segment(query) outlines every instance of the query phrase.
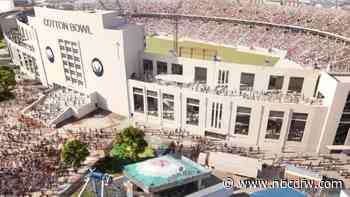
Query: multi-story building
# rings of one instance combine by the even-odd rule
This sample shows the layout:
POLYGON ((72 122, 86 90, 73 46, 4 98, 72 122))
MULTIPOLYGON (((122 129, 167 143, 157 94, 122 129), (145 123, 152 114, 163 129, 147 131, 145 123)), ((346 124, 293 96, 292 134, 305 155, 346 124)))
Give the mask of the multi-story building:
POLYGON ((328 152, 327 145, 345 145, 350 143, 348 132, 350 125, 350 76, 335 74, 316 67, 304 67, 286 58, 286 51, 281 50, 222 45, 186 39, 181 39, 176 42, 165 36, 146 37, 142 26, 129 23, 112 11, 67 11, 36 7, 32 13, 23 13, 14 18, 8 17, 2 21, 5 38, 14 64, 19 65, 24 72, 37 78, 46 86, 57 86, 67 88, 88 95, 95 95, 98 107, 126 116, 134 121, 150 127, 165 128, 180 128, 194 134, 223 139, 240 146, 248 146, 277 151, 328 152))

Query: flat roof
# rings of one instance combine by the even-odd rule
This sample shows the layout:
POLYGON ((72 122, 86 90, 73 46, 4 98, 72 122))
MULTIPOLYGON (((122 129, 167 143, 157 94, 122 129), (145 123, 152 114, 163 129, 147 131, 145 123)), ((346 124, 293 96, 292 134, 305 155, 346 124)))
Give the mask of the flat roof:
MULTIPOLYGON (((205 43, 189 40, 179 40, 178 48, 182 47, 186 48, 188 52, 182 52, 181 57, 193 58, 196 59, 213 60, 214 58, 211 51, 216 51, 218 56, 222 62, 242 64, 248 65, 267 66, 273 66, 277 63, 280 58, 278 57, 264 55, 255 53, 251 53, 244 51, 237 50, 237 49, 232 47, 224 46, 217 44, 205 43), (188 51, 191 48, 197 49, 200 53, 196 53, 192 56, 190 56, 189 51, 188 51), (201 50, 207 50, 207 54, 203 59, 203 53, 201 53, 201 50)), ((160 37, 150 36, 146 38, 146 44, 145 52, 163 55, 170 55, 169 51, 173 50, 173 41, 169 39, 162 38, 160 37)))
POLYGON ((285 171, 287 173, 293 174, 299 176, 306 177, 310 179, 322 180, 322 176, 318 173, 310 170, 298 167, 291 165, 287 165, 285 171))
POLYGON ((326 145, 327 149, 332 150, 350 150, 350 145, 327 145, 327 147, 326 145))
POLYGON ((150 192, 156 192, 182 185, 199 180, 205 178, 209 177, 211 175, 211 171, 190 160, 185 157, 178 159, 170 155, 167 155, 128 165, 124 167, 124 173, 131 182, 139 187, 145 191, 150 192))
POLYGON ((343 83, 350 83, 350 76, 349 75, 345 76, 338 76, 334 75, 335 78, 339 81, 343 83))

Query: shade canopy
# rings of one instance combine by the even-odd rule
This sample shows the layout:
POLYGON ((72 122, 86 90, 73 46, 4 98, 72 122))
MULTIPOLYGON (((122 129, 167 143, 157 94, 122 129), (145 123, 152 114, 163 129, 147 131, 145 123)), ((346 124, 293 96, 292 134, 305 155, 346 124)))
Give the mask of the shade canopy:
POLYGON ((185 157, 178 159, 169 155, 159 157, 141 162, 136 163, 128 165, 124 167, 124 173, 132 183, 136 185, 142 189, 146 192, 150 192, 152 193, 165 190, 171 188, 200 180, 208 177, 211 175, 211 171, 190 160, 185 157))

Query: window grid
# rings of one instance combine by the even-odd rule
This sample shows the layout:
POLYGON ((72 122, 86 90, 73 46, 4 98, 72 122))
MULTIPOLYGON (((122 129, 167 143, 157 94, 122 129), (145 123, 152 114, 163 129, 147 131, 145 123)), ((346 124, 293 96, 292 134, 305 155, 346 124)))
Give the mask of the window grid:
POLYGON ((65 71, 66 81, 67 81, 73 85, 82 86, 84 86, 83 73, 81 65, 80 55, 80 51, 77 43, 65 40, 59 39, 58 43, 59 43, 60 52, 61 52, 63 66, 65 71))
POLYGON ((222 85, 226 85, 228 84, 229 72, 228 70, 219 70, 218 75, 218 84, 222 85))
POLYGON ((220 129, 221 127, 222 114, 223 104, 219 103, 217 103, 213 102, 212 105, 211 122, 211 127, 220 129))

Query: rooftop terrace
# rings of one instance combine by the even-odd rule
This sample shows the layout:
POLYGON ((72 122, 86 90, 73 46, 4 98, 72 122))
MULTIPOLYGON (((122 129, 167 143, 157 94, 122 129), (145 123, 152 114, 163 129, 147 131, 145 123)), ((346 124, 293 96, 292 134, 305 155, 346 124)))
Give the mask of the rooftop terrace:
MULTIPOLYGON (((240 51, 232 47, 224 46, 217 44, 205 43, 194 41, 184 40, 180 40, 178 44, 178 49, 183 48, 187 51, 182 51, 180 56, 189 58, 210 60, 214 60, 214 51, 217 52, 217 56, 221 59, 222 62, 242 64, 250 65, 265 66, 274 66, 278 62, 279 58, 255 53, 251 53, 243 51, 240 51), (198 51, 196 52, 206 50, 207 52, 206 54, 200 53, 194 53, 191 55, 189 51, 192 48, 198 51)), ((172 40, 159 37, 147 37, 146 42, 147 45, 144 52, 165 55, 169 55, 169 51, 173 50, 173 42, 172 40)))

